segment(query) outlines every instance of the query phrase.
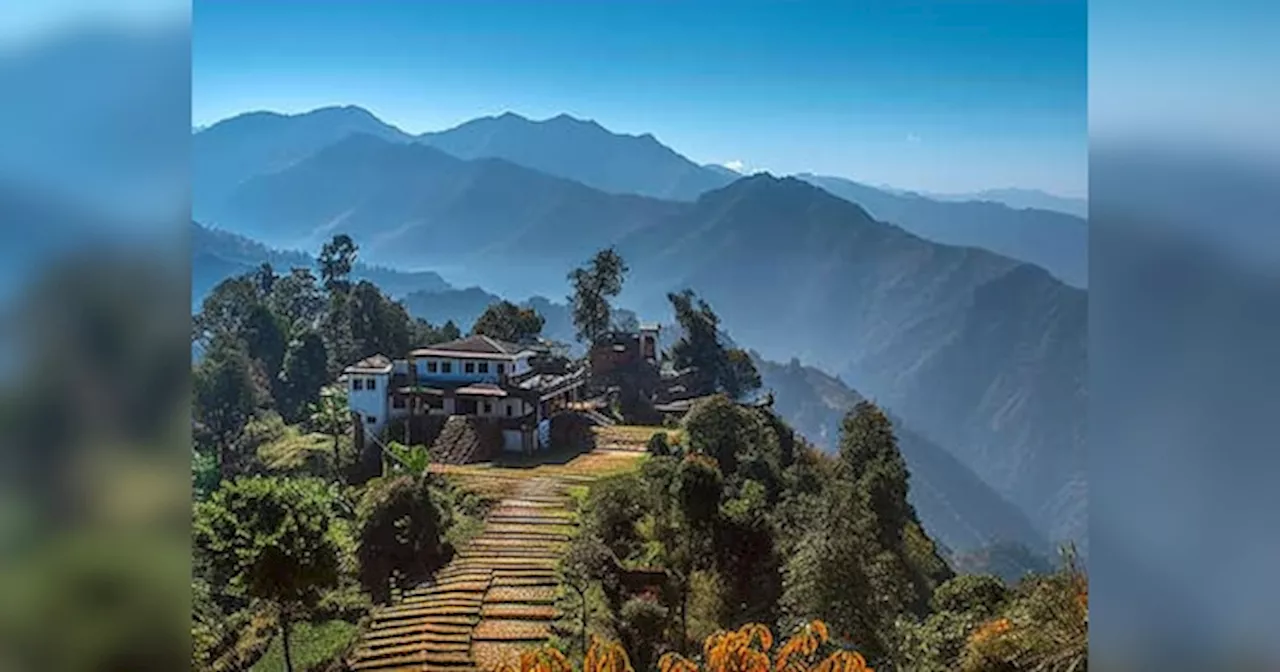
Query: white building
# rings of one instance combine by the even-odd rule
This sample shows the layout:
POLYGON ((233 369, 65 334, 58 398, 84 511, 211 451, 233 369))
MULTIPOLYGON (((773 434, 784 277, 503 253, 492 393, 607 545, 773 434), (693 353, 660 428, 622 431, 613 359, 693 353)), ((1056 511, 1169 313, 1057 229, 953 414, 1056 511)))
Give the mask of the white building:
POLYGON ((405 360, 392 360, 377 354, 345 369, 343 377, 348 390, 351 410, 360 420, 366 436, 380 434, 393 418, 424 415, 445 416, 458 415, 491 418, 503 425, 504 449, 518 451, 536 442, 534 431, 538 423, 575 400, 586 379, 585 371, 559 372, 537 371, 533 363, 539 352, 531 347, 506 343, 484 336, 472 336, 450 342, 413 350, 405 360))

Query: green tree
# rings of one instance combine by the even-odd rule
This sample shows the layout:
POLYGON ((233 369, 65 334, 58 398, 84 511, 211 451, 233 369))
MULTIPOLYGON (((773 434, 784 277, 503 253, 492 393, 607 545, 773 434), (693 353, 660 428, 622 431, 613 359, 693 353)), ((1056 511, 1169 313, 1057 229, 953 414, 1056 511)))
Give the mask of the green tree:
POLYGON ((202 302, 200 311, 193 317, 193 340, 208 348, 215 340, 230 338, 240 338, 243 332, 243 327, 253 309, 260 304, 261 297, 258 284, 251 273, 224 280, 214 287, 202 302))
POLYGON ((425 474, 430 464, 430 453, 424 445, 415 445, 407 446, 395 441, 390 441, 384 446, 392 472, 415 476, 421 476, 425 474))
POLYGON ((693 291, 687 289, 681 292, 667 294, 682 334, 681 338, 673 347, 671 353, 674 366, 678 369, 694 368, 695 384, 704 391, 723 391, 732 398, 739 399, 762 386, 760 375, 748 352, 742 350, 725 348, 720 339, 720 320, 707 302, 697 297, 693 291))
POLYGON ((330 293, 345 293, 350 287, 349 277, 358 253, 358 247, 347 234, 337 234, 331 240, 323 245, 318 260, 323 288, 330 293))
POLYGON ((855 483, 867 499, 869 507, 879 521, 880 544, 892 548, 902 543, 902 533, 909 522, 916 520, 914 509, 907 500, 909 474, 904 460, 898 448, 891 422, 881 409, 872 402, 863 400, 843 419, 839 454, 843 477, 855 483))
POLYGON ((359 524, 357 555, 360 565, 360 581, 376 602, 384 603, 390 598, 391 583, 396 577, 411 582, 424 578, 444 561, 445 553, 441 540, 441 511, 432 498, 427 479, 421 474, 377 479, 368 485, 357 508, 359 524))
POLYGON ((666 432, 656 432, 650 437, 646 447, 649 454, 655 456, 667 456, 671 455, 671 449, 666 432))
POLYGON ((762 384, 762 380, 758 370, 749 353, 744 350, 734 348, 725 350, 720 372, 720 387, 731 397, 737 399, 742 398, 760 388, 762 384))
POLYGON ((311 270, 306 268, 293 268, 289 274, 278 279, 274 283, 268 299, 269 304, 274 312, 281 317, 290 328, 308 327, 313 328, 317 325, 325 310, 325 300, 317 281, 311 270))
POLYGON ((318 401, 309 408, 309 423, 318 430, 333 437, 333 453, 335 477, 340 480, 342 471, 342 463, 340 449, 340 438, 349 428, 352 422, 349 404, 345 391, 338 389, 333 389, 322 392, 318 401))
POLYGON ((745 464, 750 464, 757 471, 761 469, 770 473, 754 473, 753 478, 772 487, 779 477, 776 472, 780 467, 778 438, 759 411, 743 407, 721 394, 699 402, 689 411, 683 422, 689 447, 692 451, 703 454, 715 460, 725 477, 738 480, 745 464))
POLYGON ((683 649, 688 640, 688 607, 690 592, 690 584, 694 572, 704 568, 719 511, 720 498, 724 487, 723 478, 715 461, 704 455, 690 454, 681 461, 676 477, 676 497, 684 528, 684 541, 675 554, 678 566, 678 583, 680 595, 681 640, 683 649))
POLYGON ((457 340, 461 338, 461 331, 457 325, 451 320, 447 320, 440 330, 441 342, 445 342, 457 340))
POLYGON ((194 544, 200 563, 209 570, 211 584, 222 587, 231 595, 264 600, 275 604, 279 610, 283 650, 287 671, 292 672, 293 666, 289 639, 293 622, 314 607, 322 590, 337 585, 339 570, 339 548, 332 522, 332 494, 324 483, 313 479, 285 479, 255 477, 238 479, 224 485, 208 500, 195 505, 194 544))
POLYGON ((591 345, 595 343, 609 330, 613 314, 609 300, 621 292, 624 278, 629 269, 619 254, 611 247, 599 251, 585 267, 575 269, 567 276, 573 287, 573 294, 567 299, 572 308, 572 319, 576 329, 576 336, 579 341, 591 345))
POLYGON ((228 336, 217 340, 193 372, 193 403, 194 419, 202 435, 208 436, 217 459, 218 471, 225 478, 231 476, 239 466, 235 456, 236 444, 245 426, 265 400, 266 394, 256 376, 252 362, 240 345, 228 336))
POLYGON ((994 615, 1009 597, 1009 590, 999 578, 991 575, 959 575, 938 586, 931 599, 932 607, 937 611, 967 612, 976 611, 986 618, 994 615))
POLYGON ((414 318, 410 326, 410 343, 412 347, 419 347, 456 340, 461 337, 460 331, 452 321, 447 321, 444 325, 437 327, 420 318, 414 318))
POLYGON ((842 425, 840 454, 834 466, 833 479, 826 485, 813 527, 797 544, 787 564, 786 605, 793 615, 822 618, 838 631, 850 633, 856 644, 875 662, 886 660, 894 649, 898 615, 924 615, 934 586, 950 574, 923 532, 907 499, 907 473, 888 419, 873 403, 861 402, 848 415, 842 425))
POLYGON ((532 308, 522 308, 508 301, 500 301, 490 305, 474 324, 472 334, 483 335, 503 341, 514 343, 526 342, 540 335, 545 323, 545 319, 532 308))
POLYGON ((629 600, 623 605, 619 615, 619 633, 621 641, 636 670, 654 670, 669 616, 666 608, 656 600, 648 597, 637 597, 629 600))
POLYGON ((607 581, 614 572, 609 571, 616 568, 617 562, 607 546, 594 534, 583 534, 576 538, 563 558, 559 567, 561 583, 574 591, 578 603, 580 646, 584 654, 588 646, 589 607, 588 592, 593 581, 602 579, 607 581))
POLYGON ((248 355, 258 363, 266 379, 271 385, 273 396, 278 397, 279 389, 279 377, 288 346, 287 328, 273 311, 264 303, 256 303, 248 311, 240 335, 246 346, 248 355))
POLYGON ((344 307, 347 312, 347 319, 354 348, 352 361, 375 354, 383 354, 393 358, 406 356, 411 346, 412 320, 403 305, 386 297, 377 286, 367 281, 361 281, 352 288, 344 307))
POLYGON ((258 288, 258 291, 261 296, 266 296, 272 293, 277 277, 272 266, 269 262, 263 262, 254 273, 253 276, 258 288))
POLYGON ((327 368, 328 356, 323 339, 318 332, 312 329, 304 329, 294 335, 285 356, 282 374, 282 394, 277 403, 281 413, 290 423, 302 420, 308 406, 317 402, 322 388, 329 381, 327 368))

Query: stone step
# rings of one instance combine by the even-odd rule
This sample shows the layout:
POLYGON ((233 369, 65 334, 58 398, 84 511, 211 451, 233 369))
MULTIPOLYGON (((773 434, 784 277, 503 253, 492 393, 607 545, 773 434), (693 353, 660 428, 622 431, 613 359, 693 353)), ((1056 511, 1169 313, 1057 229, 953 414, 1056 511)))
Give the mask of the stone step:
POLYGON ((478 619, 478 612, 470 612, 463 614, 444 614, 433 610, 420 608, 408 608, 392 612, 384 612, 374 615, 373 619, 374 623, 383 623, 395 621, 418 620, 423 623, 429 623, 472 626, 478 619))
POLYGON ((553 587, 558 585, 558 579, 553 575, 546 575, 542 576, 503 576, 495 577, 493 585, 497 587, 501 586, 512 587, 549 586, 553 587))
POLYGON ((554 567, 532 568, 505 567, 495 570, 496 577, 517 578, 535 578, 548 579, 554 581, 558 577, 554 567))
POLYGON ((537 642, 546 640, 551 636, 550 622, 540 621, 506 620, 498 619, 485 619, 478 624, 472 634, 472 643, 489 641, 504 642, 537 642))
POLYGON ((406 596, 399 604, 407 604, 423 606, 458 607, 473 607, 479 605, 483 600, 483 592, 460 594, 452 593, 429 595, 418 595, 406 596))
POLYGON ((535 620, 554 620, 558 615, 558 610, 549 605, 532 605, 503 603, 501 604, 486 604, 482 609, 481 614, 484 619, 494 618, 499 619, 535 620))
POLYGON ((391 640, 385 640, 376 644, 369 643, 363 644, 356 650, 354 656, 357 660, 366 658, 392 656, 420 651, 442 653, 469 654, 470 648, 470 642, 462 643, 421 641, 410 638, 391 640))
POLYGON ((575 523, 571 518, 556 516, 518 515, 512 514, 491 514, 486 520, 487 522, 497 524, 538 525, 573 526, 575 523))
POLYGON ((419 587, 405 593, 404 598, 423 596, 438 596, 445 598, 451 596, 464 597, 474 595, 482 595, 491 584, 491 578, 484 581, 468 582, 454 582, 438 584, 434 586, 419 587))
POLYGON ((384 658, 373 658, 352 662, 350 668, 357 671, 376 670, 383 672, 478 672, 474 665, 440 664, 427 663, 425 654, 418 653, 384 658))
POLYGON ((472 623, 462 624, 453 624, 425 622, 410 625, 394 624, 375 625, 368 632, 367 637, 377 638, 416 635, 429 635, 439 638, 443 641, 469 641, 469 637, 472 627, 472 623))
POLYGON ((556 595, 556 586, 495 586, 484 595, 485 604, 495 603, 553 605, 556 595))
POLYGON ((512 556, 478 555, 458 560, 459 567, 493 569, 495 572, 507 568, 546 568, 555 569, 558 563, 558 558, 535 558, 512 556))

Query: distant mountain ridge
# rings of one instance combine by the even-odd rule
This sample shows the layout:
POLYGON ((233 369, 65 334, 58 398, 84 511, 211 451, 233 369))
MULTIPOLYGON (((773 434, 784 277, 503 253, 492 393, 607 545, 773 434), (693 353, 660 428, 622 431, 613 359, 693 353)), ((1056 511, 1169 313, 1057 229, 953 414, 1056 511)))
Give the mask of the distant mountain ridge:
POLYGON ((724 186, 732 177, 709 171, 662 144, 652 134, 630 135, 613 133, 592 120, 582 120, 563 114, 538 122, 509 112, 500 116, 478 118, 448 130, 420 135, 417 140, 464 159, 500 158, 550 174, 571 179, 609 193, 629 193, 671 200, 692 200, 707 190, 724 186))
POLYGON ((320 108, 306 113, 290 115, 264 111, 249 112, 216 123, 193 134, 191 148, 193 201, 197 220, 207 221, 200 212, 206 204, 218 202, 250 178, 282 170, 353 133, 363 133, 395 142, 411 142, 412 136, 382 121, 366 110, 357 106, 320 108))
MULTIPOLYGON (((562 114, 538 122, 511 112, 475 119, 450 129, 413 135, 382 121, 361 107, 328 107, 295 116, 256 111, 225 120, 193 135, 194 209, 198 220, 214 221, 209 211, 252 176, 274 173, 353 133, 364 133, 390 142, 427 144, 462 159, 500 159, 614 194, 633 194, 676 201, 693 201, 708 191, 723 187, 744 176, 723 166, 697 164, 661 143, 651 134, 632 135, 613 133, 596 122, 562 114)), ((965 195, 934 197, 867 186, 846 179, 805 174, 800 176, 866 208, 877 219, 895 224, 923 237, 947 244, 980 247, 1043 267, 1070 284, 1081 287, 1087 285, 1087 224, 1079 217, 1048 210, 1011 207, 1004 202, 1035 202, 1035 193, 1028 190, 993 190, 984 195, 965 195)))
POLYGON ((234 222, 237 230, 276 246, 313 248, 339 230, 359 240, 364 258, 390 265, 482 264, 500 258, 519 256, 524 264, 553 264, 562 275, 566 259, 583 259, 603 243, 679 208, 680 204, 630 195, 607 194, 575 182, 497 159, 463 160, 427 145, 395 143, 365 134, 350 135, 281 171, 248 179, 219 207, 201 210, 203 217, 224 226, 234 222))
POLYGON ((1016 209, 994 199, 983 201, 954 196, 954 202, 910 193, 894 193, 837 177, 802 174, 797 177, 864 207, 878 219, 899 224, 919 236, 945 244, 978 247, 1040 266, 1072 286, 1085 287, 1088 279, 1088 226, 1085 220, 1076 216, 1043 209, 1016 209))

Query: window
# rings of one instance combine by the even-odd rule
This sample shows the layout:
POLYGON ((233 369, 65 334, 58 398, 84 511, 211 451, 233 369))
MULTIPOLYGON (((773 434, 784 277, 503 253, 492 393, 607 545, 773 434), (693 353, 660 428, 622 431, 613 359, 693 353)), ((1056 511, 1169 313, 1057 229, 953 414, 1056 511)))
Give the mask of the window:
POLYGON ((377 389, 376 378, 371 378, 367 380, 367 390, 373 391, 377 389))
POLYGON ((501 375, 505 373, 505 364, 503 363, 497 363, 497 372, 500 376, 501 375))
POLYGON ((438 363, 433 360, 429 360, 426 364, 428 374, 429 373, 437 373, 438 363))
POLYGON ((370 425, 375 424, 377 419, 373 416, 366 416, 366 423, 370 425))
POLYGON ((469 361, 464 363, 464 371, 469 374, 475 372, 475 363, 469 361))
POLYGON ((489 362, 480 362, 478 365, 478 369, 479 373, 486 374, 489 372, 489 362))
POLYGON ((393 397, 393 407, 397 409, 404 409, 406 406, 406 402, 403 396, 397 395, 393 397))
POLYGON ((492 408, 492 402, 488 401, 484 401, 484 414, 492 414, 493 409, 492 408))
POLYGON ((506 415, 509 417, 513 416, 514 411, 514 407, 510 404, 508 403, 506 406, 506 415))
POLYGON ((358 377, 352 379, 352 391, 358 391, 363 390, 363 379, 358 377))
POLYGON ((441 373, 447 374, 451 373, 452 367, 452 361, 444 361, 440 363, 441 373))

